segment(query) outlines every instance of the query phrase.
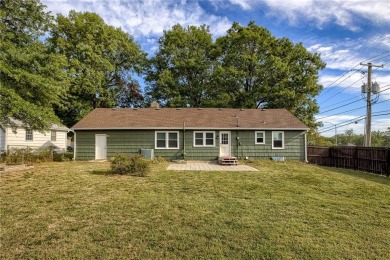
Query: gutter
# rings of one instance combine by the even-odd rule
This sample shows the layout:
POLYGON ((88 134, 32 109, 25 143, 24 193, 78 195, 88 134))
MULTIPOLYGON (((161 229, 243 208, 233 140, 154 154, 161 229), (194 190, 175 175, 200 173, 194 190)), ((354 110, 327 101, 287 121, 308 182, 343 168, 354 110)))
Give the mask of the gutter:
POLYGON ((186 153, 185 150, 185 144, 186 146, 185 141, 185 122, 183 122, 183 160, 185 160, 186 153))
POLYGON ((308 163, 307 154, 307 132, 306 130, 304 137, 305 152, 305 162, 308 163))
POLYGON ((77 160, 76 159, 76 133, 73 129, 69 129, 68 132, 69 134, 69 132, 73 132, 74 134, 74 145, 73 154, 74 152, 73 161, 77 160))
MULTIPOLYGON (((283 131, 293 130, 294 131, 306 131, 310 129, 308 128, 259 128, 261 127, 255 128, 245 128, 219 127, 186 127, 186 130, 213 130, 217 131, 224 130, 230 131, 239 130, 255 130, 262 131, 266 130, 283 131)), ((86 130, 84 131, 91 130, 182 130, 182 127, 98 127, 94 128, 73 128, 73 130, 77 130, 79 131, 86 130)))

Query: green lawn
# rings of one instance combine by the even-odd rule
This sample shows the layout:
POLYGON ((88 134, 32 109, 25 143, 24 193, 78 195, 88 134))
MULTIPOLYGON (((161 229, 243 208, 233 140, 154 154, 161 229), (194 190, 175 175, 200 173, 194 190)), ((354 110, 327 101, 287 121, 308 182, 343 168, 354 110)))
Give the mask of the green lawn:
POLYGON ((319 167, 296 162, 279 162, 263 161, 249 164, 261 170, 257 172, 179 172, 165 171, 167 163, 154 164, 148 177, 108 175, 109 163, 73 162, 39 164, 32 171, 0 174, 1 232, 0 259, 18 258, 66 258, 89 259, 94 258, 115 259, 186 258, 277 259, 284 258, 307 259, 334 259, 338 258, 357 259, 390 259, 390 178, 346 170, 319 167))

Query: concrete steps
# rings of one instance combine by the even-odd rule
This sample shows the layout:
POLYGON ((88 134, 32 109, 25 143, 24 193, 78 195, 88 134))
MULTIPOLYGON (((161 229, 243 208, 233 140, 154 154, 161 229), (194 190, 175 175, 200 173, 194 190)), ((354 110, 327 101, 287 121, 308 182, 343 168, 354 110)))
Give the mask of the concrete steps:
POLYGON ((238 161, 236 157, 230 156, 223 156, 218 158, 218 163, 222 165, 237 165, 238 163, 238 161))

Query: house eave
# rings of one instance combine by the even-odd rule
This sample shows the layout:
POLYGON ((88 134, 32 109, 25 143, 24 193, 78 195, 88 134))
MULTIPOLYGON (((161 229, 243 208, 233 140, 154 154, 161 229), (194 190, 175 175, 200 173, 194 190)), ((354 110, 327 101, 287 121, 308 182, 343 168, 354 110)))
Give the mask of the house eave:
MULTIPOLYGON (((270 127, 252 127, 248 128, 242 127, 185 127, 186 130, 227 130, 231 131, 238 130, 269 130, 290 131, 306 131, 310 129, 308 128, 292 128, 270 127)), ((97 127, 95 128, 71 128, 72 130, 79 131, 104 130, 181 130, 184 128, 182 127, 105 127, 103 128, 97 127)))

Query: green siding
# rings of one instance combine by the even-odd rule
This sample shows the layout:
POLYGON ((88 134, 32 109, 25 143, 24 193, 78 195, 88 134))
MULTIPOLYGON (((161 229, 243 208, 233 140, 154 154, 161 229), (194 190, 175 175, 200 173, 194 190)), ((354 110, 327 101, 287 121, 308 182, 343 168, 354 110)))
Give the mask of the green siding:
POLYGON ((274 156, 282 156, 289 160, 298 160, 305 161, 305 131, 284 131, 284 149, 272 149, 272 131, 265 131, 265 144, 255 144, 255 131, 232 131, 232 140, 233 150, 234 156, 241 158, 249 157, 249 159, 269 159, 274 156), (237 135, 240 138, 237 141, 237 135))
MULTIPOLYGON (((154 149, 154 155, 157 157, 163 157, 171 160, 183 158, 183 152, 185 152, 185 160, 211 160, 216 159, 219 155, 219 139, 215 140, 215 147, 193 147, 193 130, 185 130, 185 140, 183 140, 183 131, 179 131, 179 149, 155 149, 155 130, 111 130, 109 131, 76 131, 76 160, 91 160, 95 159, 95 134, 107 134, 107 158, 113 157, 118 153, 140 153, 140 148, 150 149, 154 149), (185 149, 183 149, 183 143, 185 143, 185 149)), ((284 149, 272 149, 272 131, 265 131, 265 144, 255 144, 255 131, 249 130, 244 131, 231 131, 231 155, 241 158, 247 157, 252 160, 263 159, 269 159, 273 156, 283 156, 288 160, 299 160, 303 161, 305 158, 305 131, 284 131, 284 149)), ((219 135, 219 131, 215 131, 215 135, 219 135)))

